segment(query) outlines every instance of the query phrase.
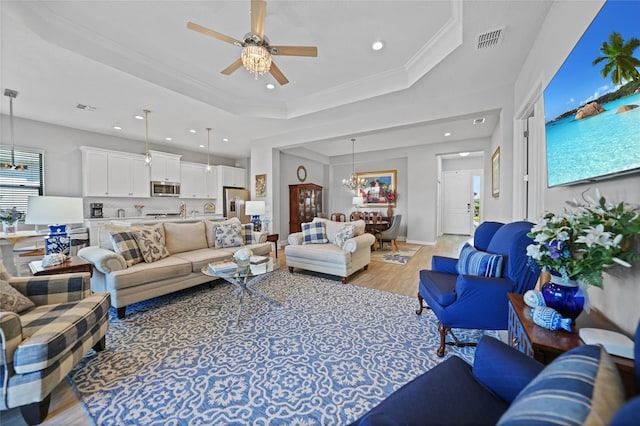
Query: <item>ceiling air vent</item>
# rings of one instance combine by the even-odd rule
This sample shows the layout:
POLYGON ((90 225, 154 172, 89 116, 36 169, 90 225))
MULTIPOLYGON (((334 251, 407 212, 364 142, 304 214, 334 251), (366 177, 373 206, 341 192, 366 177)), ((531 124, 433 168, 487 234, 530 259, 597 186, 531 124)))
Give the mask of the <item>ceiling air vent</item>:
POLYGON ((504 28, 500 28, 495 30, 494 30, 483 33, 479 35, 477 41, 476 50, 484 49, 489 47, 496 46, 502 43, 504 28))
POLYGON ((94 107, 82 104, 77 104, 76 107, 78 109, 91 111, 95 111, 97 109, 94 107))
POLYGON ((473 124, 475 125, 480 124, 484 124, 485 122, 485 118, 476 118, 478 119, 474 119, 473 124))

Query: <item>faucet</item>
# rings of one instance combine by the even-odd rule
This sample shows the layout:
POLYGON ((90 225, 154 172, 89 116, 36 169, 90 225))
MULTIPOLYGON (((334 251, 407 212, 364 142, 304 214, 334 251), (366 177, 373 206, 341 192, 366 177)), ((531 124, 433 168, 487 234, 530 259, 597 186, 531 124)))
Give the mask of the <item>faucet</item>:
POLYGON ((186 202, 184 201, 180 201, 178 205, 179 209, 179 213, 182 218, 186 218, 186 202))

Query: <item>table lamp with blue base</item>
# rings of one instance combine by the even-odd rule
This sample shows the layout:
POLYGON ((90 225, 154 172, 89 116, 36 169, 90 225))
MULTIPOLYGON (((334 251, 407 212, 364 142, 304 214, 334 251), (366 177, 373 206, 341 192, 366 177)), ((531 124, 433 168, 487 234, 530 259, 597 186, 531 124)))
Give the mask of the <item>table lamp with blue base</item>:
POLYGON ((254 226, 254 231, 261 231, 261 226, 260 215, 264 215, 266 211, 266 206, 264 201, 245 201, 245 214, 253 216, 251 222, 254 226))
POLYGON ((67 232, 67 224, 84 223, 82 198, 70 197, 29 196, 25 224, 45 225, 49 225, 49 233, 45 238, 45 251, 46 255, 61 253, 67 255, 70 253, 70 238, 67 232))

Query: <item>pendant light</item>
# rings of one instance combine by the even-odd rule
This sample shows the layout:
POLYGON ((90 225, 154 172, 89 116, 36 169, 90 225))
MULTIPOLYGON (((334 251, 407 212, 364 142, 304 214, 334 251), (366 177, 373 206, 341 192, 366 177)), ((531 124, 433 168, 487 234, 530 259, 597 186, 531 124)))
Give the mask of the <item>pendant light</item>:
POLYGON ((0 167, 3 169, 19 171, 23 171, 27 169, 27 165, 21 164, 16 164, 15 159, 14 137, 13 112, 13 99, 17 97, 18 93, 17 91, 10 89, 5 89, 4 95, 10 98, 10 127, 11 149, 11 163, 0 163, 0 167))
POLYGON ((209 173, 212 171, 212 168, 210 164, 210 133, 212 129, 213 128, 206 128, 207 132, 207 161, 206 172, 209 173))
POLYGON ((148 128, 148 115, 150 111, 146 109, 144 109, 145 119, 145 131, 146 151, 144 161, 145 162, 145 166, 150 167, 152 163, 152 158, 151 153, 149 150, 148 128))

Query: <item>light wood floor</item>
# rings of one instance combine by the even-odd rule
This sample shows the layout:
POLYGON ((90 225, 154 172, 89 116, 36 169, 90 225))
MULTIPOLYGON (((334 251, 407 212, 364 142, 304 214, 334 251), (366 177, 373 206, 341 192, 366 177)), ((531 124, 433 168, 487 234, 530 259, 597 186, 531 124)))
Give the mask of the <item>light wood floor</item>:
MULTIPOLYGON (((372 261, 369 265, 368 270, 355 273, 349 280, 349 285, 358 285, 415 297, 417 293, 418 272, 423 269, 429 269, 432 255, 436 254, 455 257, 459 249, 470 236, 460 236, 448 235, 439 238, 435 246, 421 246, 420 250, 412 257, 406 265, 398 265, 372 261)), ((41 424, 46 425, 82 426, 91 424, 78 399, 67 380, 63 380, 53 391, 50 410, 47 419, 41 424)), ((22 418, 18 408, 6 411, 0 412, 0 425, 5 426, 22 426, 26 424, 22 418)), ((283 268, 286 268, 283 251, 281 248, 278 254, 283 268)), ((403 242, 399 242, 400 249, 402 249, 403 242)), ((340 278, 335 278, 338 283, 340 278)))

